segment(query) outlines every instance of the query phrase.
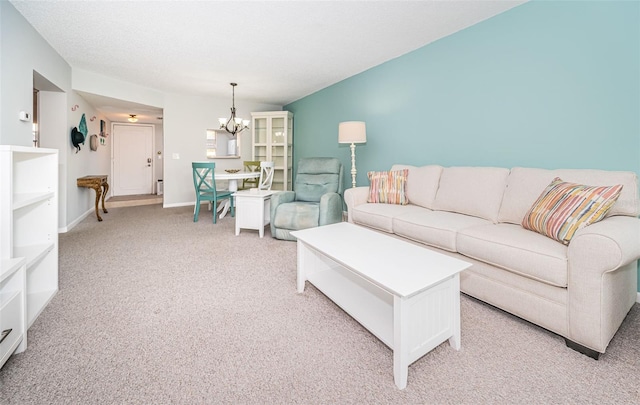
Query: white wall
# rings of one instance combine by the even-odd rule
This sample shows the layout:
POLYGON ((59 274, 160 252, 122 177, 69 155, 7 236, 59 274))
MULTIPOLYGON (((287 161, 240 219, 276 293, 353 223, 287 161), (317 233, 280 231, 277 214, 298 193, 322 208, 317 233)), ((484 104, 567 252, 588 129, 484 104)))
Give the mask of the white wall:
MULTIPOLYGON (((0 82, 2 86, 0 96, 0 144, 32 146, 32 123, 18 120, 20 110, 33 113, 32 95, 34 70, 63 91, 67 93, 71 90, 71 68, 8 1, 0 1, 0 82)), ((65 136, 62 132, 57 136, 65 136)))
POLYGON ((67 133, 68 126, 67 117, 67 94, 59 91, 44 91, 40 90, 39 97, 38 115, 40 138, 40 146, 45 148, 58 149, 59 152, 58 173, 59 197, 58 202, 58 218, 59 228, 64 228, 66 225, 67 212, 66 208, 67 204, 67 150, 66 146, 70 139, 58 135, 61 133, 67 133))
POLYGON ((95 209, 95 192, 91 189, 77 187, 77 178, 89 175, 110 175, 111 143, 107 140, 103 146, 98 142, 97 151, 91 151, 89 137, 94 134, 100 135, 100 119, 105 120, 108 129, 111 122, 103 115, 96 110, 76 92, 72 91, 69 98, 71 106, 68 112, 68 128, 79 127, 81 118, 84 113, 88 132, 84 145, 80 144, 80 150, 76 154, 76 149, 71 142, 70 131, 63 148, 66 153, 67 173, 66 180, 67 188, 66 219, 65 227, 70 228, 87 215, 94 215, 95 209), (76 105, 78 106, 75 111, 70 111, 76 105), (91 121, 94 116, 95 120, 91 121))
POLYGON ((114 98, 162 108, 164 103, 164 95, 162 92, 135 84, 122 81, 92 72, 86 71, 81 69, 73 68, 72 73, 72 89, 114 98))

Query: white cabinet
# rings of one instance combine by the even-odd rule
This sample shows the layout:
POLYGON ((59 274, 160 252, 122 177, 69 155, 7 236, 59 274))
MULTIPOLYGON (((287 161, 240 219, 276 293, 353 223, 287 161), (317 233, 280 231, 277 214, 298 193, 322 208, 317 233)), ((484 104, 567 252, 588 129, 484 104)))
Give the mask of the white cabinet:
POLYGON ((0 259, 26 258, 26 293, 27 327, 30 327, 58 290, 58 151, 53 149, 0 145, 0 218, 2 225, 0 229, 0 259))
POLYGON ((236 218, 235 235, 238 236, 241 229, 254 229, 259 231, 259 236, 261 239, 264 235, 264 227, 270 223, 270 203, 271 195, 275 192, 270 190, 251 190, 234 193, 236 208, 236 218))
POLYGON ((286 111, 275 111, 271 112, 256 112, 252 113, 252 160, 257 161, 272 161, 275 163, 272 190, 292 190, 292 184, 293 113, 286 111))
POLYGON ((27 325, 26 312, 26 301, 25 296, 26 280, 25 276, 26 266, 26 262, 25 258, 17 258, 15 259, 4 259, 0 260, 0 367, 2 367, 12 353, 18 353, 24 351, 27 345, 26 332, 27 325))

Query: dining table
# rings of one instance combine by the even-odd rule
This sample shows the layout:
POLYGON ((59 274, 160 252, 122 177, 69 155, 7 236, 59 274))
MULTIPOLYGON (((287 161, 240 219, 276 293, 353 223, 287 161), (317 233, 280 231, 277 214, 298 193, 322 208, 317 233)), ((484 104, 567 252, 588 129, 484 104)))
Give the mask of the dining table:
MULTIPOLYGON (((220 180, 228 181, 228 187, 229 191, 234 192, 238 191, 238 180, 258 178, 260 177, 260 171, 253 172, 241 171, 235 172, 219 171, 215 171, 215 178, 216 182, 220 180)), ((220 212, 219 217, 221 219, 226 215, 230 207, 230 200, 226 200, 225 203, 220 205, 217 212, 220 212)))

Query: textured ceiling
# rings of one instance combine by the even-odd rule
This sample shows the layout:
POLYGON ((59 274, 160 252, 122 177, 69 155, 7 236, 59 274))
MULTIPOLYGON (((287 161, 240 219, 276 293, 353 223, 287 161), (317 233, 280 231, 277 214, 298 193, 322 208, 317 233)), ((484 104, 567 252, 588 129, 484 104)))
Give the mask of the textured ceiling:
POLYGON ((523 1, 289 1, 112 1, 10 0, 15 7, 71 66, 165 92, 230 97, 230 82, 237 82, 236 97, 243 100, 284 105, 379 64, 399 56, 521 4, 523 1))

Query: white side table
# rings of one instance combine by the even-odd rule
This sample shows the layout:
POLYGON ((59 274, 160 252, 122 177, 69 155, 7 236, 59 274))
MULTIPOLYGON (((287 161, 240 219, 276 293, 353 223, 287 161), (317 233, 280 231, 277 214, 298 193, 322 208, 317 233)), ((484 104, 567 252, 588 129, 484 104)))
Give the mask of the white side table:
POLYGON ((264 227, 270 223, 270 199, 274 191, 266 190, 245 190, 234 193, 236 208, 235 219, 236 217, 235 235, 238 236, 241 228, 246 229, 253 229, 258 230, 261 239, 264 235, 264 227))

